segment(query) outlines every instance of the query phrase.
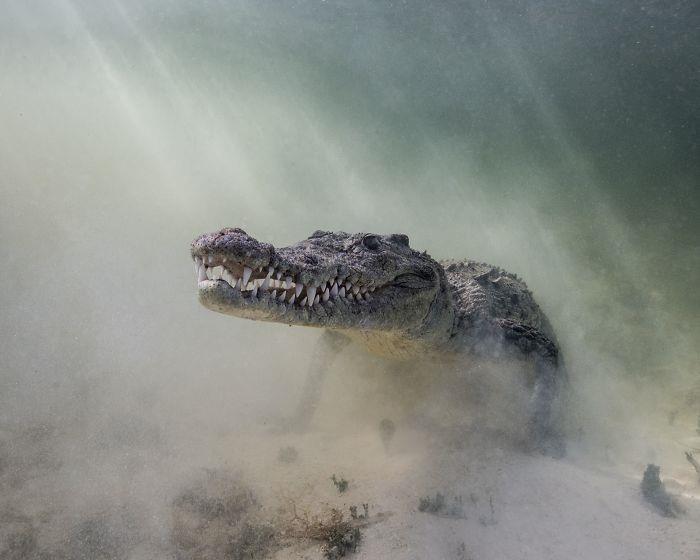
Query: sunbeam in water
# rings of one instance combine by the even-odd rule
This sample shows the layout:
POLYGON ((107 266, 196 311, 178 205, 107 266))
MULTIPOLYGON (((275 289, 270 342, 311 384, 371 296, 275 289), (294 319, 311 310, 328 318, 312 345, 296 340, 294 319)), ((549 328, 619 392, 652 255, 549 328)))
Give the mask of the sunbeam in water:
POLYGON ((699 317, 700 162, 697 9, 689 3, 476 2, 388 3, 302 0, 294 3, 65 0, 49 3, 8 0, 0 20, 0 252, 3 286, 0 305, 0 559, 116 559, 327 558, 581 559, 698 558, 700 436, 699 317), (466 346, 461 336, 506 309, 509 328, 466 346), (559 386, 547 382, 547 348, 556 350, 559 386), (532 445, 537 424, 561 446, 532 445))

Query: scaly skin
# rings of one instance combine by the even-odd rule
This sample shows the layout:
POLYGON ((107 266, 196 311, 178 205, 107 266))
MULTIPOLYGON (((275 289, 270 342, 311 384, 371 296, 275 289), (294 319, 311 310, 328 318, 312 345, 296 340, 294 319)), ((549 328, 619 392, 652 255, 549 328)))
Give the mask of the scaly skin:
POLYGON ((562 455, 563 444, 553 417, 552 407, 565 377, 552 329, 524 283, 515 276, 495 267, 472 261, 438 261, 410 248, 407 236, 399 234, 388 235, 335 233, 319 231, 297 244, 282 248, 259 242, 238 228, 227 228, 201 236, 192 243, 191 254, 195 262, 200 302, 209 309, 239 317, 326 329, 308 382, 299 417, 302 423, 308 422, 315 405, 323 375, 334 355, 347 339, 353 340, 365 346, 370 352, 400 361, 424 358, 447 362, 465 358, 486 358, 506 354, 533 360, 535 367, 532 400, 531 431, 533 444, 547 454, 562 455))

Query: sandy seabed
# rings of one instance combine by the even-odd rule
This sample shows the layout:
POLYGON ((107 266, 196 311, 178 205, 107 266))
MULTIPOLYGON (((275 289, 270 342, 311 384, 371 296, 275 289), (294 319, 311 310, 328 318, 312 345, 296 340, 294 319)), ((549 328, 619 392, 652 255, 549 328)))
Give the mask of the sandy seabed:
MULTIPOLYGON (((77 425, 41 426, 17 425, 0 432, 0 560, 178 560, 323 559, 324 545, 310 529, 316 521, 331 519, 334 510, 360 529, 360 544, 347 558, 411 560, 651 560, 700 559, 700 480, 665 426, 657 432, 637 426, 627 443, 616 428, 597 444, 590 436, 569 439, 567 456, 559 460, 524 451, 516 417, 505 419, 493 401, 467 408, 455 381, 447 379, 454 400, 439 392, 439 407, 421 408, 409 389, 402 397, 409 405, 400 410, 380 387, 353 376, 337 376, 326 392, 310 428, 303 433, 286 431, 284 424, 272 419, 237 427, 232 421, 206 427, 186 415, 159 426, 153 423, 154 411, 143 410, 144 416, 114 416, 77 425), (663 517, 644 499, 639 485, 647 462, 658 463, 667 490, 678 499, 685 512, 677 518, 663 517), (439 493, 445 500, 442 508, 423 507, 439 493), (390 434, 380 429, 385 414, 392 419, 390 434), (351 506, 361 517, 367 507, 368 517, 351 521, 351 506), (348 481, 342 493, 332 481, 348 481)), ((695 415, 678 416, 673 427, 680 434, 693 433, 695 415)), ((700 446, 700 438, 694 437, 684 445, 700 446)))
MULTIPOLYGON (((398 434, 386 453, 376 433, 333 438, 318 433, 272 440, 266 438, 264 446, 237 441, 234 447, 247 449, 246 476, 270 504, 283 496, 296 498, 299 506, 312 510, 333 507, 346 511, 350 505, 370 504, 370 515, 384 514, 378 522, 364 527, 362 541, 354 557, 360 559, 471 559, 475 560, 608 559, 700 559, 700 486, 689 473, 683 480, 664 479, 669 490, 679 496, 687 514, 675 519, 662 517, 643 500, 640 490, 641 473, 626 473, 613 465, 595 466, 570 458, 557 460, 497 447, 485 451, 483 445, 458 449, 445 448, 427 434, 409 431, 398 434), (463 515, 452 517, 419 512, 420 497, 444 494, 447 504, 459 497, 463 515), (277 461, 278 447, 292 445, 300 452, 297 460, 290 464, 277 461), (350 480, 348 491, 339 495, 329 478, 336 473, 350 480), (267 464, 268 473, 256 468, 256 464, 267 464)), ((322 558, 317 545, 305 549, 293 548, 279 551, 275 558, 322 558)))
POLYGON ((103 463, 93 461, 83 469, 62 469, 59 462, 41 464, 39 447, 22 473, 6 465, 3 473, 1 559, 163 559, 257 558, 207 541, 229 542, 238 510, 226 502, 227 483, 203 498, 200 482, 215 472, 240 482, 256 507, 255 518, 268 529, 274 543, 264 549, 270 559, 323 559, 322 544, 289 531, 293 515, 322 518, 335 508, 349 518, 350 507, 367 505, 369 516, 362 524, 360 544, 350 558, 363 559, 541 560, 546 559, 700 559, 700 484, 692 470, 681 465, 662 473, 667 489, 678 497, 686 512, 678 518, 664 518, 643 500, 640 489, 641 473, 616 463, 593 464, 571 444, 568 458, 554 459, 526 453, 495 435, 474 434, 462 441, 454 433, 399 426, 386 448, 377 429, 330 431, 317 428, 303 434, 270 433, 220 434, 198 442, 201 448, 194 461, 174 460, 172 455, 155 458, 151 449, 132 447, 106 455, 103 463), (438 494, 444 495, 447 509, 436 514, 419 511, 420 499, 438 494), (184 502, 197 520, 187 521, 176 511, 184 502), (348 490, 339 493, 331 476, 348 481, 348 490))

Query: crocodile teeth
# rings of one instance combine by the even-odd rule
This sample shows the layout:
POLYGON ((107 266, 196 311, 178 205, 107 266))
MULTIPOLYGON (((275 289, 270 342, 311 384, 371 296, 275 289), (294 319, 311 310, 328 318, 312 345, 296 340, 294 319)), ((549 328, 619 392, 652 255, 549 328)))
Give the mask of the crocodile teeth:
POLYGON ((255 298, 262 298, 263 293, 270 296, 264 300, 272 304, 286 304, 283 308, 288 310, 291 304, 310 308, 318 304, 342 298, 349 302, 364 303, 370 299, 369 294, 382 287, 376 285, 372 280, 362 285, 358 284, 362 278, 358 275, 344 276, 336 270, 327 276, 318 275, 308 284, 302 283, 299 278, 290 272, 284 264, 280 264, 278 268, 271 265, 251 267, 243 264, 234 264, 235 267, 242 266, 242 276, 238 277, 222 263, 228 260, 220 255, 213 255, 193 256, 196 279, 199 283, 205 280, 224 281, 234 290, 250 292, 250 299, 255 298))
POLYGON ((203 264, 199 266, 198 271, 198 282, 202 281, 207 280, 206 268, 203 264))
POLYGON ((249 279, 252 273, 252 269, 249 267, 245 266, 244 268, 243 277, 243 285, 247 286, 248 282, 249 279))
POLYGON ((316 293, 316 289, 317 289, 315 285, 309 285, 306 290, 309 301, 313 301, 314 297, 316 293))

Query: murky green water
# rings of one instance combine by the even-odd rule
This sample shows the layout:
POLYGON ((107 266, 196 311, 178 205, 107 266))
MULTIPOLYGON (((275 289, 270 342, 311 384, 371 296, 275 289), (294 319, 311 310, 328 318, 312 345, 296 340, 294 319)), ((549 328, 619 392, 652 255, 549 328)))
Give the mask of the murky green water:
POLYGON ((413 246, 438 257, 467 257, 491 262, 518 273, 527 281, 558 331, 591 432, 615 422, 628 427, 641 417, 658 426, 699 381, 700 97, 698 10, 692 2, 295 2, 101 2, 5 1, 0 19, 0 252, 3 290, 0 296, 0 433, 8 442, 27 425, 47 426, 61 435, 60 448, 80 452, 80 441, 108 426, 131 416, 166 427, 174 442, 206 429, 226 429, 233 406, 238 423, 253 423, 286 407, 305 365, 316 333, 237 321, 205 312, 196 303, 187 243, 198 233, 231 224, 275 245, 296 241, 317 229, 408 233, 413 246))

